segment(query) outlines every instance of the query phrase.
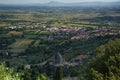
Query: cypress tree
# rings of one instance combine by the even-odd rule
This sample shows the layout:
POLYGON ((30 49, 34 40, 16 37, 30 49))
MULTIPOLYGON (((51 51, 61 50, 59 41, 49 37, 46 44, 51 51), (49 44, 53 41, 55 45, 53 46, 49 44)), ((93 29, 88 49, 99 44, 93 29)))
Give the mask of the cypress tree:
POLYGON ((54 76, 54 80, 64 80, 63 77, 63 69, 60 65, 58 68, 57 66, 54 76))

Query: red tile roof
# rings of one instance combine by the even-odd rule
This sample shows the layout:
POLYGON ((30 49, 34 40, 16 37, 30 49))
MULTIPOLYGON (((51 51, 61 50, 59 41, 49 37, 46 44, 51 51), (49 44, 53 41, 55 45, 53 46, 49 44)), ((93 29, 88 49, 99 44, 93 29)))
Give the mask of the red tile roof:
POLYGON ((79 55, 74 59, 77 60, 82 60, 88 57, 88 55, 79 55))

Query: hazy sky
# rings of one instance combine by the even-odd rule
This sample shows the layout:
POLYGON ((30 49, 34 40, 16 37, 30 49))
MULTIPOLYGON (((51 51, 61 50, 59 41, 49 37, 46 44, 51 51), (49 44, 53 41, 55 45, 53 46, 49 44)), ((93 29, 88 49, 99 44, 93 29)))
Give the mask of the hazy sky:
POLYGON ((52 1, 56 1, 68 3, 75 2, 87 2, 98 1, 107 2, 120 1, 120 0, 0 0, 0 3, 11 4, 25 4, 29 3, 27 4, 32 3, 44 3, 52 1))

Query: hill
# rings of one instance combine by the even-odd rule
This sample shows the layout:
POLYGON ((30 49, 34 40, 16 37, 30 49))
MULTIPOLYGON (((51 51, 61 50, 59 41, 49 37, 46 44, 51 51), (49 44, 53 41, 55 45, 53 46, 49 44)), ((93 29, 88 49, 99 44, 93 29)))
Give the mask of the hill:
POLYGON ((42 7, 40 6, 44 7, 42 6, 46 7, 44 6, 53 7, 87 7, 91 6, 95 7, 93 6, 104 7, 116 6, 120 6, 120 2, 84 2, 72 3, 68 3, 53 1, 46 3, 41 3, 27 4, 0 4, 0 7, 11 6, 25 6, 23 7, 28 6, 26 7, 31 6, 33 6, 42 7))

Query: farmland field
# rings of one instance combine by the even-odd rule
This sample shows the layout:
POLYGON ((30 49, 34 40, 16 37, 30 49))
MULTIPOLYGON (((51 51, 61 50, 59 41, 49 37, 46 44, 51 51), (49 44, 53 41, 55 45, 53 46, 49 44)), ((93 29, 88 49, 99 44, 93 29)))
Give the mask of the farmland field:
POLYGON ((19 40, 15 40, 17 41, 7 47, 10 49, 7 49, 11 52, 16 53, 20 53, 25 51, 28 47, 28 45, 34 40, 26 39, 17 39, 19 40))

